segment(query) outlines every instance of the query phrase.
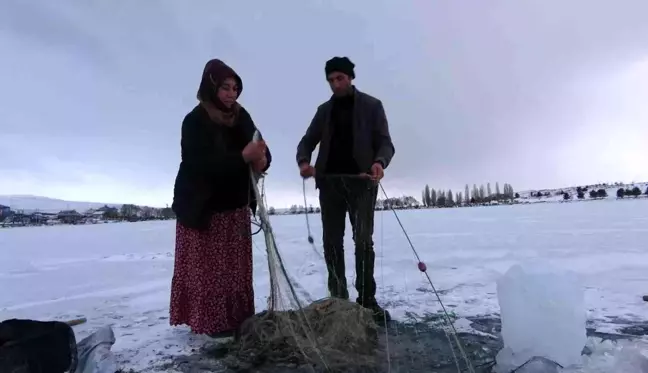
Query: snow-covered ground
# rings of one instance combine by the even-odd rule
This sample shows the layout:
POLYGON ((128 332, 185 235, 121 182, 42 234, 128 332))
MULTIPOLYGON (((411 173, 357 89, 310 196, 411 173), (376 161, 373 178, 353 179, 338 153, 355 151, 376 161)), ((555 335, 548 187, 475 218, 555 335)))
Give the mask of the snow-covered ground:
MULTIPOLYGON (((558 267, 572 270, 581 275, 585 284, 585 300, 589 318, 600 331, 614 332, 623 326, 618 320, 648 320, 648 304, 641 299, 648 291, 648 198, 620 202, 607 200, 590 203, 517 205, 513 206, 398 211, 399 215, 413 242, 425 262, 445 305, 461 317, 499 313, 494 281, 512 265, 528 259, 541 258, 558 267)), ((0 230, 0 318, 70 319, 87 316, 88 323, 75 327, 79 338, 108 323, 114 326, 117 338, 114 350, 124 368, 145 369, 169 354, 184 353, 199 346, 204 340, 191 336, 185 328, 171 328, 168 324, 169 291, 173 267, 175 223, 167 221, 80 226, 29 227, 0 230)), ((406 312, 426 313, 439 311, 439 307, 417 267, 413 254, 392 212, 377 212, 374 238, 377 252, 376 276, 380 301, 388 306, 396 318, 403 318, 406 312)), ((307 243, 304 214, 272 217, 279 246, 291 274, 314 299, 325 296, 325 267, 322 260, 307 243)), ((258 310, 264 309, 269 288, 262 236, 255 236, 255 289, 258 310)), ((310 216, 317 242, 321 242, 320 216, 310 216)), ((347 237, 347 262, 353 263, 351 240, 347 237)), ((348 278, 353 278, 353 265, 348 265, 348 278)))

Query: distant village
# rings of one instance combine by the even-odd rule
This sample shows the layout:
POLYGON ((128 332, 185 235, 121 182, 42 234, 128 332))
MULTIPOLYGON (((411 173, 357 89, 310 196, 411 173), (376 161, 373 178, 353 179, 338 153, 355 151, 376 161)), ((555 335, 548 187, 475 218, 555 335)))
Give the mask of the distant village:
MULTIPOLYGON (((55 225, 74 225, 95 224, 119 222, 132 222, 156 220, 168 220, 175 219, 175 215, 171 208, 155 208, 126 204, 120 207, 108 206, 83 211, 71 210, 63 210, 58 212, 32 211, 17 209, 13 210, 8 206, 0 205, 0 228, 9 227, 55 225)), ((411 196, 398 197, 385 200, 377 199, 375 210, 393 209, 417 209, 422 207, 421 203, 411 196)), ((289 208, 279 208, 269 207, 269 215, 288 215, 309 213, 320 214, 320 207, 294 205, 289 208)))
POLYGON ((38 226, 47 225, 58 225, 65 224, 69 225, 96 224, 118 222, 132 222, 154 220, 166 220, 175 219, 175 215, 171 208, 155 208, 128 204, 124 204, 120 208, 106 205, 96 209, 89 209, 85 211, 67 210, 63 210, 58 212, 32 211, 21 210, 19 209, 13 210, 8 206, 0 205, 0 227, 38 226))
MULTIPOLYGON (((514 192, 510 184, 504 184, 504 191, 500 194, 499 184, 495 184, 495 194, 491 193, 490 185, 478 187, 474 185, 472 191, 466 186, 465 194, 433 189, 428 186, 423 190, 421 202, 411 196, 406 196, 376 200, 375 210, 427 209, 436 208, 489 206, 549 202, 569 202, 574 199, 582 201, 612 198, 619 200, 631 198, 648 198, 648 183, 629 184, 615 183, 613 184, 600 184, 574 188, 533 191, 527 191, 521 195, 514 192)), ((99 208, 84 211, 64 210, 58 212, 16 210, 0 204, 0 228, 9 227, 53 225, 76 225, 175 219, 175 215, 170 207, 158 208, 125 204, 118 207, 105 205, 99 208)), ((269 215, 320 214, 320 207, 297 205, 286 208, 268 207, 269 215)))

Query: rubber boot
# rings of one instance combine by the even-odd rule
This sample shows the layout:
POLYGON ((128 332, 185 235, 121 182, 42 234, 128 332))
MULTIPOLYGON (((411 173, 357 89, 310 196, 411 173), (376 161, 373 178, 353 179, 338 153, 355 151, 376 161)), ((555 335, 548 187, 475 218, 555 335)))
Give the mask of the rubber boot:
POLYGON ((358 297, 357 302, 358 304, 371 311, 375 322, 381 326, 385 326, 391 321, 391 317, 390 312, 379 306, 375 298, 370 298, 364 301, 358 297))

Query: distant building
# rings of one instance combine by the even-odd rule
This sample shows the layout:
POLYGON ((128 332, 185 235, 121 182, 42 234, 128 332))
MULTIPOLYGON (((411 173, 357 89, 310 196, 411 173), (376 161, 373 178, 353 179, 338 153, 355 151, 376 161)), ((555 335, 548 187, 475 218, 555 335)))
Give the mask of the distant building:
POLYGON ((110 207, 106 205, 96 210, 94 214, 94 218, 109 219, 117 219, 119 216, 119 209, 115 207, 110 207), (99 213, 101 213, 101 215, 99 218, 99 213))
POLYGON ((34 225, 38 225, 45 224, 52 215, 52 214, 45 213, 39 212, 29 214, 25 214, 25 218, 29 219, 29 224, 34 225))
POLYGON ((111 207, 107 205, 104 205, 104 206, 97 209, 96 210, 96 211, 107 212, 118 212, 118 209, 115 207, 111 207))
POLYGON ((4 220, 7 217, 11 214, 11 210, 9 206, 0 205, 0 221, 4 220))
POLYGON ((62 222, 66 224, 75 224, 79 222, 83 217, 83 215, 79 213, 75 210, 65 210, 58 213, 58 219, 62 222))
POLYGON ((18 213, 12 213, 10 217, 4 221, 13 224, 11 225, 20 226, 24 226, 30 224, 31 220, 29 216, 21 212, 16 212, 18 213))

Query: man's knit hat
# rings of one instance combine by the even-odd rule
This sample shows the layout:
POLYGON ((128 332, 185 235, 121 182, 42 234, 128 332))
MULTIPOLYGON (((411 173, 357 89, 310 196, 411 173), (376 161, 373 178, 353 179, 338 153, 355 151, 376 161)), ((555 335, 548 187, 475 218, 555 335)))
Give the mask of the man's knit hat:
POLYGON ((326 77, 333 72, 340 72, 347 75, 352 79, 356 78, 355 77, 354 69, 355 65, 348 57, 334 57, 327 61, 325 67, 325 71, 326 77))

